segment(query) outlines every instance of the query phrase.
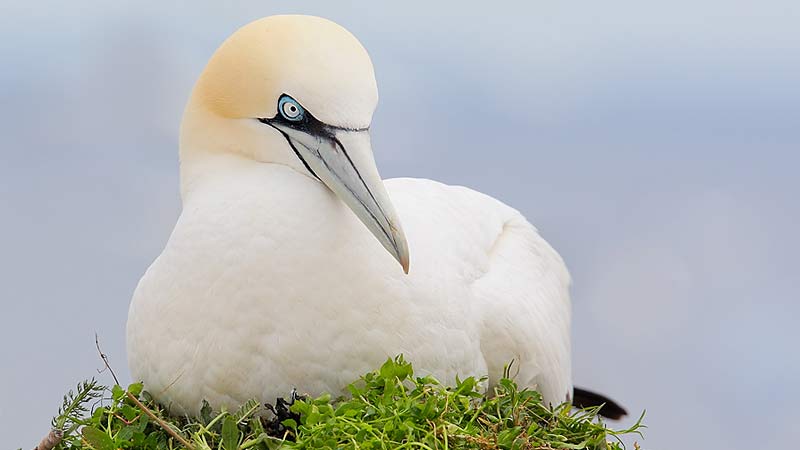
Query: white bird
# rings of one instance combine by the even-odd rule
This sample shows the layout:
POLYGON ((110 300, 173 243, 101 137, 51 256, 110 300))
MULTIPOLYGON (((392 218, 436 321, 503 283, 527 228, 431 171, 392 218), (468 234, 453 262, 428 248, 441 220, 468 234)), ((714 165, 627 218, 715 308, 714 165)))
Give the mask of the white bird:
POLYGON ((516 382, 540 390, 546 403, 557 404, 570 400, 573 390, 571 374, 569 274, 561 258, 518 211, 482 193, 423 179, 380 179, 373 157, 369 130, 378 95, 371 59, 356 38, 334 22, 310 16, 272 16, 246 25, 224 42, 211 59, 196 84, 183 116, 180 139, 182 212, 164 250, 140 280, 130 306, 127 330, 128 359, 133 376, 174 413, 197 414, 204 398, 216 408, 234 408, 249 399, 271 400, 295 387, 306 392, 340 394, 348 383, 395 355, 404 354, 420 374, 431 374, 449 383, 458 376, 487 375, 490 386, 502 376, 504 366, 515 360, 516 382))

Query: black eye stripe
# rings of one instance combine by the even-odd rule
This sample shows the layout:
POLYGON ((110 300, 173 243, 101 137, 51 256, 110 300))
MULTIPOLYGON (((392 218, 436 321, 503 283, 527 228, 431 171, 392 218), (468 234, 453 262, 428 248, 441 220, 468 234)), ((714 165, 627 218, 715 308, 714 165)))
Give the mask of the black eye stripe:
POLYGON ((315 135, 331 139, 337 131, 358 132, 364 132, 369 131, 369 127, 351 127, 332 125, 323 122, 319 120, 296 100, 287 94, 282 94, 278 100, 278 112, 273 118, 257 118, 263 123, 268 124, 272 122, 281 122, 290 127, 315 135), (289 112, 286 111, 287 106, 291 113, 297 113, 297 115, 289 116, 289 112))
POLYGON ((367 132, 370 127, 357 128, 329 125, 317 119, 298 102, 286 94, 282 94, 278 101, 278 112, 273 118, 258 118, 257 120, 262 123, 271 126, 281 133, 288 143, 290 147, 305 167, 315 178, 319 179, 297 148, 289 135, 276 125, 287 127, 304 132, 317 137, 333 141, 344 150, 335 134, 340 131, 351 132, 367 132), (287 106, 291 113, 297 115, 291 116, 286 112, 287 106))

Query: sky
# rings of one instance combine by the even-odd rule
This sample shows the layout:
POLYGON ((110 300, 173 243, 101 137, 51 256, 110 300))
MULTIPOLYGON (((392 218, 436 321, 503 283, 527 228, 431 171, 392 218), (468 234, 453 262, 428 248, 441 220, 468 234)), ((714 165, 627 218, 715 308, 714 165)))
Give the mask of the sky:
POLYGON ((800 180, 800 3, 789 1, 560 2, 540 1, 348 3, 318 1, 276 2, 0 2, 0 329, 0 448, 31 448, 43 437, 66 389, 91 375, 110 383, 94 348, 95 331, 116 370, 128 381, 124 330, 129 300, 141 274, 161 250, 180 211, 177 158, 177 130, 192 84, 217 46, 237 28, 260 17, 280 13, 318 14, 344 25, 362 41, 374 61, 381 99, 371 128, 375 156, 382 175, 430 178, 483 191, 519 209, 564 257, 573 277, 573 369, 576 384, 609 394, 636 416, 646 409, 644 449, 757 448, 784 447, 799 440, 800 306, 797 269, 800 180))

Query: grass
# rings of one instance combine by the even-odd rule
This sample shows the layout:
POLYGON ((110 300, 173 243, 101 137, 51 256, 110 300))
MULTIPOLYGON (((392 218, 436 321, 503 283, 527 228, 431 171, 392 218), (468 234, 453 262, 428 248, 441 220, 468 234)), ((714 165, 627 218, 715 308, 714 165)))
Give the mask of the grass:
MULTIPOLYGON (((171 417, 136 383, 125 389, 119 386, 105 387, 93 380, 82 383, 67 395, 52 424, 54 429, 63 431, 63 440, 53 448, 59 450, 105 450, 128 449, 156 450, 191 449, 198 450, 335 449, 587 449, 620 450, 624 448, 619 436, 631 433, 640 435, 641 418, 627 430, 611 430, 598 418, 596 409, 572 411, 567 404, 552 409, 542 405, 539 392, 518 388, 511 379, 503 378, 489 398, 480 392, 480 380, 472 377, 457 381, 455 386, 445 387, 432 377, 414 377, 411 364, 398 357, 386 361, 379 369, 366 374, 349 386, 350 397, 333 399, 328 395, 312 398, 299 398, 290 405, 280 400, 275 408, 252 400, 236 411, 213 412, 205 403, 199 418, 171 417)), ((38 450, 50 450, 45 442, 38 450)))

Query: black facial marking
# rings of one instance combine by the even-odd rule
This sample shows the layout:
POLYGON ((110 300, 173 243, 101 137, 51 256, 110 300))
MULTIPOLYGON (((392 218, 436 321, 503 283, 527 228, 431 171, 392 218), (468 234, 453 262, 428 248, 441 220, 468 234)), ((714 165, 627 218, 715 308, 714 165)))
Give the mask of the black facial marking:
POLYGON ((336 131, 350 131, 354 132, 367 131, 369 127, 359 128, 355 128, 330 125, 316 119, 310 111, 291 97, 286 94, 282 94, 279 98, 278 103, 280 105, 282 98, 287 97, 291 99, 303 108, 304 113, 302 119, 294 121, 285 119, 279 112, 272 118, 259 118, 258 120, 265 124, 276 123, 280 123, 285 126, 303 131, 307 133, 325 137, 332 138, 336 131))
MULTIPOLYGON (((281 133, 281 134, 286 140, 296 156, 298 157, 306 169, 316 178, 320 181, 322 181, 311 168, 307 162, 300 153, 295 146, 293 142, 289 136, 281 130, 277 128, 273 127, 274 128, 281 133)), ((258 118, 259 122, 269 125, 271 125, 270 119, 258 118)))
MULTIPOLYGON (((299 130, 309 134, 333 141, 343 152, 352 166, 352 162, 340 142, 335 137, 335 131, 344 131, 357 132, 368 131, 369 127, 359 128, 353 128, 330 125, 316 119, 310 111, 301 105, 304 111, 302 119, 296 121, 288 120, 278 111, 274 117, 270 118, 257 118, 259 122, 272 126, 273 124, 278 123, 283 126, 299 130)), ((316 178, 321 181, 301 155, 288 135, 278 128, 273 126, 277 130, 282 134, 289 144, 295 154, 301 161, 306 169, 316 178)), ((287 94, 283 94, 279 97, 278 106, 283 98, 287 97, 300 104, 287 94)), ((362 177, 353 164, 353 166, 359 177, 362 177)))
MULTIPOLYGON (((280 132, 287 141, 295 154, 311 174, 320 181, 322 181, 303 157, 290 137, 276 125, 297 130, 321 140, 326 140, 332 143, 334 148, 342 153, 347 160, 350 166, 355 172, 359 180, 369 194, 372 201, 378 208, 382 216, 387 217, 367 185, 363 177, 344 146, 336 136, 336 132, 363 132, 368 131, 369 127, 359 128, 354 128, 338 126, 327 124, 315 118, 311 112, 294 99, 286 94, 282 94, 278 101, 278 109, 287 97, 302 108, 303 113, 300 120, 288 120, 279 110, 273 118, 258 118, 260 122, 271 126, 280 132)), ((377 224, 396 251, 399 251, 396 240, 382 225, 378 218, 359 196, 353 193, 354 198, 359 202, 370 215, 373 221, 377 224)), ((321 162, 327 165, 327 161, 320 155, 321 162)), ((330 170, 332 174, 336 175, 334 171, 330 170)), ((308 149, 313 152, 313 149, 308 149)))

